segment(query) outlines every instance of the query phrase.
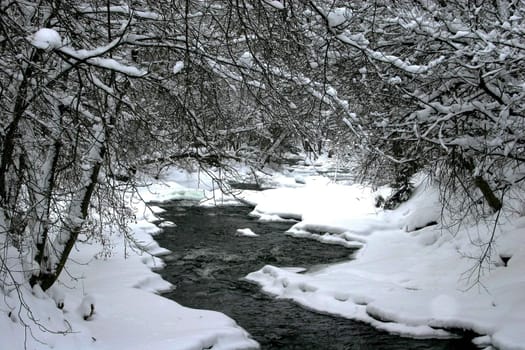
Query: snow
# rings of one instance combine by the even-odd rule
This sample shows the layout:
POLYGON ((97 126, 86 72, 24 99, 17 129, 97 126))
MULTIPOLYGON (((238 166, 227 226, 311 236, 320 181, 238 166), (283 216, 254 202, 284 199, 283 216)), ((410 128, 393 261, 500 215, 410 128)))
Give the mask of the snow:
POLYGON ((204 175, 201 179, 199 176, 183 170, 175 169, 169 169, 169 171, 163 173, 161 178, 157 181, 146 182, 146 186, 140 192, 140 198, 146 202, 150 202, 154 201, 159 202, 163 202, 171 200, 184 200, 182 199, 199 200, 204 199, 206 195, 206 191, 212 189, 211 180, 208 176, 204 175))
POLYGON ((349 19, 352 17, 352 13, 350 9, 340 7, 342 8, 335 8, 328 13, 327 18, 329 26, 333 28, 339 26, 343 24, 349 19))
MULTIPOLYGON (((480 245, 475 245, 472 241, 487 242, 493 229, 484 222, 466 221, 452 233, 446 229, 452 222, 452 215, 441 212, 438 191, 421 178, 416 191, 410 200, 393 211, 378 211, 373 204, 374 192, 370 189, 355 185, 308 183, 302 187, 269 190, 251 200, 257 203, 254 214, 263 217, 267 215, 292 216, 302 220, 291 228, 287 234, 345 245, 352 242, 362 246, 352 260, 319 269, 301 273, 269 265, 248 275, 245 279, 259 284, 265 292, 280 298, 288 298, 308 308, 366 322, 380 329, 405 336, 418 337, 447 337, 452 335, 446 329, 469 329, 481 335, 478 341, 502 349, 525 349, 523 330, 525 326, 525 278, 522 273, 525 266, 525 238, 523 234, 524 215, 510 210, 505 211, 496 232, 495 252, 489 264, 483 267, 480 282, 476 285, 476 257, 480 257, 480 245), (512 255, 506 268, 497 254, 512 255), (440 224, 424 227, 435 222, 440 224)), ((487 218, 489 224, 495 218, 487 218)))
POLYGON ((173 69, 173 73, 175 74, 179 74, 177 73, 181 72, 184 67, 184 62, 182 61, 177 61, 174 66, 173 69))
POLYGON ((68 46, 64 46, 59 49, 61 52, 79 61, 84 61, 91 65, 121 73, 133 77, 142 77, 148 73, 134 66, 127 65, 111 58, 104 58, 99 56, 110 51, 115 47, 120 44, 120 39, 116 39, 108 44, 91 50, 87 49, 82 49, 78 50, 68 46))
POLYGON ((249 237, 255 237, 260 236, 254 232, 249 228, 244 228, 242 229, 237 229, 236 231, 236 235, 240 236, 249 237))
POLYGON ((29 38, 30 43, 34 46, 40 49, 47 50, 51 50, 56 49, 62 46, 62 40, 60 34, 56 30, 48 28, 41 28, 31 36, 29 38))
POLYGON ((89 320, 94 315, 95 311, 95 298, 91 295, 86 295, 82 300, 78 308, 78 312, 81 317, 85 320, 89 320))
POLYGON ((164 228, 167 227, 175 227, 177 226, 174 222, 170 221, 164 221, 160 223, 159 222, 158 227, 164 228))
POLYGON ((280 1, 274 0, 264 0, 265 3, 274 8, 278 10, 283 10, 285 8, 284 4, 280 1))
POLYGON ((79 11, 89 14, 90 13, 97 13, 103 11, 109 11, 113 13, 120 13, 126 15, 132 15, 139 18, 149 19, 156 20, 164 20, 163 16, 155 12, 149 11, 139 11, 135 9, 131 8, 126 5, 115 5, 107 7, 99 7, 88 5, 81 5, 77 7, 79 11))
MULTIPOLYGON (((13 286, 0 290, 0 313, 9 317, 0 317, 0 337, 4 349, 54 349, 58 350, 81 349, 85 350, 134 349, 170 349, 251 349, 258 348, 258 344, 230 318, 218 312, 190 309, 155 294, 161 291, 170 289, 171 285, 151 270, 164 267, 159 256, 170 252, 159 246, 151 236, 160 232, 159 228, 152 223, 158 221, 155 214, 160 208, 154 206, 148 207, 137 196, 130 198, 137 221, 130 226, 129 239, 120 234, 108 235, 106 245, 112 248, 108 251, 103 249, 100 242, 88 241, 83 237, 74 250, 60 281, 45 293, 38 286, 32 289, 25 284, 17 288, 13 286), (20 300, 31 309, 30 314, 20 300), (64 309, 56 307, 61 301, 64 309), (39 326, 32 321, 37 319, 39 326)), ((174 170, 169 174, 164 183, 159 182, 140 189, 140 196, 149 200, 193 199, 203 192, 197 188, 201 183, 198 175, 190 176, 187 172, 174 170), (176 185, 174 189, 169 190, 168 184, 176 185), (183 184, 196 186, 189 189, 183 184), (175 183, 174 178, 181 182, 175 183)), ((18 271, 15 264, 19 259, 9 259, 12 271, 18 271)), ((9 255, 14 257, 18 254, 13 247, 9 255)))
POLYGON ((393 77, 392 77, 388 79, 388 83, 394 85, 400 84, 402 81, 402 80, 399 76, 395 76, 393 77))
MULTIPOLYGON (((366 51, 369 56, 374 59, 382 62, 391 64, 396 67, 409 73, 416 74, 421 74, 425 73, 430 70, 434 67, 442 63, 445 58, 442 56, 429 62, 428 64, 424 65, 416 65, 410 64, 404 61, 398 57, 391 55, 385 55, 384 53, 367 49, 366 51)), ((350 38, 351 41, 355 42, 354 38, 350 38)))
POLYGON ((249 52, 244 52, 239 58, 239 63, 243 66, 250 68, 254 66, 254 59, 253 55, 249 52))
MULTIPOLYGON (((27 337, 28 348, 45 349, 120 349, 232 349, 257 348, 258 344, 230 318, 217 312, 189 309, 154 293, 173 287, 152 270, 162 268, 164 263, 159 257, 170 252, 158 245, 153 236, 162 230, 151 222, 160 222, 155 215, 163 210, 153 205, 146 206, 143 201, 200 200, 202 205, 233 204, 239 199, 256 205, 251 215, 262 221, 296 221, 286 234, 359 249, 347 261, 308 269, 302 266, 282 267, 268 265, 246 276, 247 280, 258 283, 265 292, 279 298, 288 298, 310 309, 366 322, 382 330, 410 337, 451 337, 450 329, 467 329, 479 334, 472 341, 482 347, 496 347, 503 350, 525 349, 523 330, 525 325, 525 277, 522 273, 525 267, 525 221, 521 190, 509 197, 516 199, 504 208, 495 231, 494 249, 476 284, 476 259, 486 246, 482 244, 492 235, 494 217, 486 217, 483 222, 465 219, 459 227, 452 214, 441 210, 438 191, 424 178, 417 179, 416 190, 410 200, 394 210, 384 211, 374 207, 376 194, 387 195, 389 188, 374 189, 317 175, 313 169, 326 172, 325 161, 267 175, 259 173, 258 183, 279 188, 258 191, 218 194, 216 179, 222 176, 218 170, 205 173, 175 169, 164 170, 156 179, 144 176, 145 185, 130 201, 137 219, 130 227, 132 242, 117 234, 110 237, 111 254, 102 258, 100 242, 79 243, 59 283, 45 293, 38 288, 6 288, 0 292, 0 312, 6 310, 7 317, 0 317, 0 336, 3 346, 10 349, 24 349, 24 324, 28 324, 34 337, 27 337), (31 309, 34 319, 45 320, 45 327, 58 333, 48 332, 31 323, 30 316, 20 304, 20 296, 31 309), (510 257, 505 266, 501 257, 510 257), (56 308, 63 302, 63 309, 56 308)), ((236 235, 257 237, 250 228, 238 228, 236 235)), ((241 178, 251 172, 240 169, 241 178)), ((158 226, 168 226, 174 223, 164 221, 158 226)))

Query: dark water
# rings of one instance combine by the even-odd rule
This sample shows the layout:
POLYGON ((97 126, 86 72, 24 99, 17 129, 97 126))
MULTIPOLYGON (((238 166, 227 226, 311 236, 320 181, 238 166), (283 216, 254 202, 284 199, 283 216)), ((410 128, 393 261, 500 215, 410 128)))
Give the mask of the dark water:
POLYGON ((246 207, 232 207, 210 208, 192 207, 177 202, 159 205, 168 210, 160 215, 165 219, 175 222, 177 226, 164 229, 163 233, 156 237, 160 245, 174 252, 165 258, 167 265, 160 273, 176 287, 164 295, 185 306, 219 311, 231 317, 260 343, 262 349, 351 349, 355 350, 376 349, 448 349, 476 349, 467 339, 435 340, 418 340, 400 337, 380 331, 362 323, 309 311, 288 300, 274 299, 260 292, 257 286, 242 280, 244 276, 268 264, 284 267, 308 267, 345 260, 352 254, 352 250, 339 246, 322 244, 312 240, 293 238, 282 233, 290 227, 291 223, 261 223, 248 216, 250 209, 246 207), (260 237, 235 237, 236 229, 249 227, 260 237))

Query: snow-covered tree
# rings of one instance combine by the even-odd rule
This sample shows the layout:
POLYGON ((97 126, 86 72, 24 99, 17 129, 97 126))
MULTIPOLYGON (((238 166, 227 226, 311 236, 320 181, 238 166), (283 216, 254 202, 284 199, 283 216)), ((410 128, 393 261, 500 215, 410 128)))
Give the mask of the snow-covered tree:
POLYGON ((383 175, 379 181, 384 181, 384 175, 390 173, 391 182, 403 183, 417 171, 424 171, 433 175, 442 183, 445 195, 455 193, 458 189, 476 203, 481 196, 492 210, 499 210, 502 204, 502 196, 508 186, 523 180, 524 122, 523 99, 524 69, 521 63, 523 59, 524 7, 522 1, 384 1, 340 3, 308 1, 325 25, 325 33, 318 34, 333 43, 344 55, 348 67, 347 76, 358 71, 362 76, 358 83, 360 90, 339 90, 346 93, 354 110, 358 115, 357 120, 347 120, 348 125, 362 136, 361 161, 367 176, 380 167, 383 175))
MULTIPOLYGON (((270 1, 266 0, 166 1, 3 1, 0 8, 0 96, 2 109, 0 123, 0 242, 6 247, 4 257, 19 254, 29 283, 47 289, 56 281, 80 235, 96 238, 101 225, 120 223, 125 228, 126 211, 118 187, 131 180, 136 169, 146 163, 193 158, 212 165, 220 165, 224 158, 251 156, 261 165, 294 147, 320 152, 327 139, 357 160, 368 177, 376 175, 375 183, 389 182, 405 188, 411 176, 420 170, 433 175, 443 186, 445 196, 462 188, 475 204, 481 197, 496 212, 501 206, 503 193, 515 182, 523 181, 524 121, 524 10, 523 1, 437 1, 427 0, 381 1, 270 1)), ((2 274, 8 269, 2 261, 2 274)))
POLYGON ((303 142, 315 144, 326 124, 318 118, 317 108, 329 111, 332 105, 345 106, 324 82, 313 81, 303 70, 311 51, 306 33, 301 31, 309 19, 302 16, 306 5, 271 1, 241 1, 125 2, 109 1, 8 1, 1 4, 1 50, 0 73, 2 116, 0 120, 0 239, 5 248, 1 267, 4 283, 21 283, 26 279, 45 290, 51 287, 65 267, 69 255, 79 237, 97 238, 101 226, 118 224, 124 229, 127 215, 119 186, 132 179, 135 169, 145 163, 164 160, 175 161, 190 157, 215 166, 232 151, 253 150, 259 153, 258 161, 263 164, 282 149, 303 142), (14 255, 18 255, 23 265, 23 276, 12 277, 5 259, 14 255))

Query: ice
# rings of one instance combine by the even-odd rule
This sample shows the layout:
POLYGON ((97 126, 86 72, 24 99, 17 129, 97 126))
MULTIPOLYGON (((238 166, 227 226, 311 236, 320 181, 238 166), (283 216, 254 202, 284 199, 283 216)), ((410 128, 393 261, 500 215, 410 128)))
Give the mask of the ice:
POLYGON ((296 222, 296 220, 292 219, 287 219, 283 218, 278 215, 271 214, 253 213, 252 216, 258 217, 258 220, 262 222, 296 222))
POLYGON ((158 226, 162 228, 169 227, 175 227, 177 226, 174 222, 170 221, 164 221, 162 222, 158 225, 158 226))

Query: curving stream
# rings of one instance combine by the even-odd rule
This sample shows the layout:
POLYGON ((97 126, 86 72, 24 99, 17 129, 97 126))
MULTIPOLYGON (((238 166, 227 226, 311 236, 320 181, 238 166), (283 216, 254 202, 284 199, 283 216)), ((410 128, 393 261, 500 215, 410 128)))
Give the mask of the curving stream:
POLYGON ((317 265, 338 262, 349 258, 353 251, 340 246, 324 244, 311 240, 293 238, 282 233, 290 227, 291 223, 261 223, 247 215, 252 208, 244 207, 224 207, 208 208, 192 206, 187 201, 157 204, 167 210, 159 216, 176 223, 177 227, 168 227, 156 238, 160 245, 172 251, 171 255, 165 256, 166 267, 159 273, 176 287, 163 295, 187 307, 215 310, 226 314, 232 318, 258 341, 263 349, 351 349, 355 350, 376 349, 448 349, 477 349, 466 339, 435 340, 431 339, 421 340, 400 337, 377 330, 366 324, 342 318, 309 311, 288 300, 273 298, 262 293, 257 286, 242 280, 245 275, 268 264, 279 266, 311 268, 317 265), (259 237, 235 237, 236 229, 250 227, 259 237))

